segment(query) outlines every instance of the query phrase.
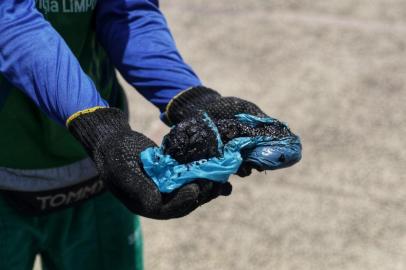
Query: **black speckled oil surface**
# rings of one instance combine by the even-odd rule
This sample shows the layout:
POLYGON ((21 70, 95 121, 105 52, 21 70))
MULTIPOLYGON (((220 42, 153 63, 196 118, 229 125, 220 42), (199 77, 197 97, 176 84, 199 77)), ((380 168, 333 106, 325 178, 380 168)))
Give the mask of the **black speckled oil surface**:
POLYGON ((182 122, 177 125, 165 136, 163 144, 164 144, 165 153, 171 155, 174 159, 183 164, 202 159, 206 159, 218 155, 216 135, 207 125, 202 119, 197 119, 193 118, 182 122))
POLYGON ((247 137, 268 136, 280 138, 292 135, 292 134, 286 125, 278 121, 271 124, 260 124, 255 127, 251 127, 234 119, 224 119, 216 121, 216 125, 218 129, 221 136, 222 142, 226 143, 232 139, 239 137, 247 137))
MULTIPOLYGON (((193 118, 182 122, 171 129, 170 133, 165 136, 164 141, 164 147, 165 153, 170 155, 181 164, 183 164, 203 159, 207 159, 218 155, 216 136, 214 132, 203 120, 193 118)), ((271 136, 277 138, 293 135, 288 128, 282 123, 278 121, 271 124, 261 124, 255 127, 251 127, 234 119, 223 119, 215 121, 215 123, 219 131, 223 143, 226 143, 235 138, 240 137, 271 136)))

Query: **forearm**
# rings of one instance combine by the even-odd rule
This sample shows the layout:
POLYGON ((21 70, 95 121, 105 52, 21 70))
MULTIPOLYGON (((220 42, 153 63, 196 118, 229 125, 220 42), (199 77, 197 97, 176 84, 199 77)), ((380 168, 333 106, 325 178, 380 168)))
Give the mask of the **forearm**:
POLYGON ((190 67, 183 60, 177 49, 164 17, 158 8, 157 1, 147 0, 100 0, 98 4, 96 20, 97 31, 99 39, 120 72, 129 83, 133 86, 144 96, 163 112, 167 104, 175 95, 184 90, 201 84, 200 80, 190 67))
POLYGON ((19 1, 15 0, 9 0, 0 2, 0 72, 8 80, 31 98, 36 105, 50 117, 64 125, 67 118, 78 111, 97 106, 108 106, 107 102, 101 98, 90 78, 83 72, 78 61, 62 38, 42 16, 36 9, 34 0, 19 1))

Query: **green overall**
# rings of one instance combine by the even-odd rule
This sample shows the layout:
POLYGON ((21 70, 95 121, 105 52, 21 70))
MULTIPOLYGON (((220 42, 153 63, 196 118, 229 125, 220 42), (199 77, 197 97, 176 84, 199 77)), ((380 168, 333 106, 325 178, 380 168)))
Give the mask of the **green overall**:
MULTIPOLYGON (((4 198, 0 195, 0 269, 25 270, 31 269, 36 253, 41 255, 44 269, 55 270, 107 269, 126 270, 142 270, 142 236, 138 217, 134 216, 115 198, 107 192, 77 206, 39 217, 27 217, 20 214, 5 203, 4 198)), ((11 85, 0 75, 0 167, 0 188, 19 190, 18 183, 25 187, 24 181, 37 182, 45 183, 51 179, 57 188, 60 174, 65 171, 71 175, 80 175, 83 164, 88 158, 80 144, 69 134, 65 128, 55 123, 39 110, 22 92, 11 85)), ((82 68, 94 82, 102 97, 108 101, 111 106, 124 108, 125 104, 123 91, 118 84, 113 67, 102 48, 97 41, 92 19, 97 0, 36 0, 37 8, 64 39, 80 63, 82 68)))

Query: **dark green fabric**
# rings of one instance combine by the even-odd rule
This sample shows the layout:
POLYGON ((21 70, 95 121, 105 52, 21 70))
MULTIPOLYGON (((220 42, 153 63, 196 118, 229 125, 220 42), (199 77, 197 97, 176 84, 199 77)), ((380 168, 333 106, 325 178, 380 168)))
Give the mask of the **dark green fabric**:
POLYGON ((41 255, 44 270, 143 270, 142 247, 142 236, 139 218, 132 214, 108 192, 78 206, 40 217, 28 217, 20 215, 8 206, 1 195, 0 198, 0 269, 25 270, 31 270, 36 254, 41 255))
MULTIPOLYGON (((23 169, 43 169, 63 166, 82 159, 87 155, 79 143, 67 132, 66 128, 55 123, 44 114, 20 91, 12 86, 0 74, 0 124, 1 128, 0 139, 0 167, 23 169)), ((119 107, 122 101, 119 97, 122 90, 118 84, 113 67, 102 48, 97 42, 93 25, 93 4, 82 10, 73 11, 69 1, 57 0, 51 2, 58 3, 58 12, 53 12, 50 6, 45 5, 46 1, 37 1, 37 6, 44 16, 60 34, 78 59, 82 68, 92 79, 103 98, 107 100, 111 106, 119 107)), ((95 0, 84 2, 95 3, 95 0)))

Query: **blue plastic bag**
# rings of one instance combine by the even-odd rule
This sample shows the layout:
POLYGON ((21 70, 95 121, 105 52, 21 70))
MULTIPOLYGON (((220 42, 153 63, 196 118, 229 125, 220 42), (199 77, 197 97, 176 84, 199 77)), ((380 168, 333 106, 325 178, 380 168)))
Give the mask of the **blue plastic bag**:
MULTIPOLYGON (((215 133, 217 137, 218 149, 221 157, 215 157, 192 162, 187 164, 180 164, 170 156, 164 153, 164 147, 152 147, 145 150, 141 153, 141 159, 144 169, 148 175, 154 182, 161 192, 168 193, 184 185, 197 179, 205 179, 223 183, 228 181, 230 175, 235 174, 238 170, 243 161, 249 162, 264 170, 272 170, 290 166, 297 162, 301 159, 301 145, 299 137, 294 135, 282 138, 276 138, 264 136, 254 137, 244 137, 236 138, 223 145, 217 128, 206 113, 204 120, 215 133), (249 149, 248 154, 243 158, 241 154, 241 150, 249 149)), ((278 120, 271 118, 262 118, 246 114, 240 114, 235 117, 240 121, 254 127, 260 123, 272 123, 278 120)))

